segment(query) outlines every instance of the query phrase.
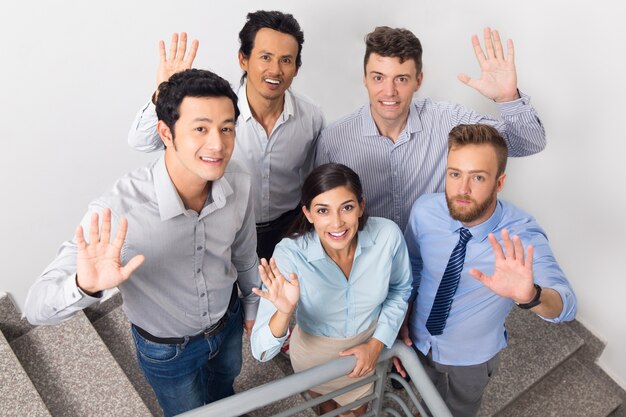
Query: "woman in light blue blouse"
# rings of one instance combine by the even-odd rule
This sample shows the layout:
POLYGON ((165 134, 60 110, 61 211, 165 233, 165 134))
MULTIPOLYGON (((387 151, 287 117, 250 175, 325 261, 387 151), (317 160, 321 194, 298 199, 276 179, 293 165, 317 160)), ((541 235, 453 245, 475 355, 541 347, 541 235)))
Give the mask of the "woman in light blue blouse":
MULTIPOLYGON (((355 367, 347 376, 314 388, 311 392, 312 396, 322 395, 349 384, 372 373, 382 348, 393 344, 405 314, 411 289, 411 273, 406 245, 401 232, 394 222, 381 218, 367 218, 359 175, 342 164, 325 164, 315 169, 304 182, 301 201, 302 211, 283 240, 277 245, 270 263, 263 259, 259 268, 264 288, 255 292, 262 297, 251 340, 253 354, 259 361, 267 361, 276 355, 289 335, 289 322, 294 313, 297 324, 292 333, 290 343, 290 357, 294 370, 298 372, 341 356, 354 355, 357 359, 355 367)), ((321 411, 327 412, 371 393, 372 383, 322 404, 321 411)), ((367 404, 352 411, 354 415, 362 415, 367 409, 367 404)))

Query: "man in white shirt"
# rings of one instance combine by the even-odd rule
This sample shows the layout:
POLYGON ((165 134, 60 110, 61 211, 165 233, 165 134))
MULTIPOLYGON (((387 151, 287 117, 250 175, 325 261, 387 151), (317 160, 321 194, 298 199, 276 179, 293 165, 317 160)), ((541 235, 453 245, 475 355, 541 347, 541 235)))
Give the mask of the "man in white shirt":
MULTIPOLYGON (((244 72, 238 93, 241 115, 237 122, 237 140, 232 159, 242 161, 252 175, 253 185, 252 189, 257 229, 257 253, 260 258, 270 258, 275 246, 280 240, 298 209, 302 183, 312 168, 316 142, 324 123, 321 109, 308 99, 290 90, 290 86, 301 64, 301 52, 304 39, 300 26, 292 15, 274 11, 258 11, 248 14, 246 23, 239 34, 240 48, 238 53, 239 65, 244 72)), ((177 34, 172 37, 169 57, 166 56, 165 44, 161 41, 161 61, 157 77, 158 84, 165 81, 174 73, 191 67, 198 47, 198 41, 193 41, 186 57, 187 38, 184 32, 179 39, 177 34)), ((156 131, 156 116, 153 103, 147 103, 139 112, 129 132, 129 144, 136 149, 147 152, 164 148, 156 131)))

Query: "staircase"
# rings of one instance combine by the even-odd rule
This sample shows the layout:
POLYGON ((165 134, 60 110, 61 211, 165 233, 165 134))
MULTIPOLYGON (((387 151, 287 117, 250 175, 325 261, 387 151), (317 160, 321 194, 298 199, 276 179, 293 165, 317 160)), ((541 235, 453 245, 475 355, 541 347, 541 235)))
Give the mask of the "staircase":
MULTIPOLYGON (((138 369, 128 322, 121 308, 121 296, 117 294, 105 301, 87 309, 70 320, 54 326, 33 327, 23 320, 9 296, 0 297, 0 416, 162 416, 155 396, 138 369)), ((544 322, 530 312, 514 309, 508 319, 509 346, 502 354, 500 369, 488 387, 479 416, 501 416, 626 417, 626 406, 620 406, 626 395, 595 363, 604 345, 578 322, 556 325, 544 322)), ((237 392, 277 379, 292 373, 289 361, 280 355, 267 363, 260 363, 251 358, 248 340, 244 335, 244 366, 235 386, 237 392)), ((299 394, 254 412, 253 417, 271 416, 295 404, 304 402, 299 394)), ((316 416, 311 410, 300 414, 305 417, 316 416)))

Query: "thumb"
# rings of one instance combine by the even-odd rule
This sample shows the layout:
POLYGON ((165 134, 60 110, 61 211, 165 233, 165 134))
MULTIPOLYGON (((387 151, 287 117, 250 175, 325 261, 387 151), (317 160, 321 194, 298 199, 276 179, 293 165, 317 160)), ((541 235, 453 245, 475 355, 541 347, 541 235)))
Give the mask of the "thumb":
POLYGON ((295 286, 299 286, 299 280, 297 274, 293 273, 290 273, 289 277, 290 279, 290 283, 295 286))
POLYGON ((467 85, 470 85, 470 82, 473 80, 468 75, 464 74, 458 74, 457 77, 458 80, 467 85))
POLYGON ((473 268, 468 271, 468 272, 472 277, 484 284, 488 277, 480 271, 477 269, 473 268))
POLYGON ((352 347, 351 349, 343 350, 345 351, 340 351, 339 354, 341 356, 350 356, 354 354, 354 350, 352 347))
POLYGON ((142 255, 136 255, 123 267, 122 267, 120 271, 125 279, 129 278, 136 269, 145 261, 145 257, 142 255))

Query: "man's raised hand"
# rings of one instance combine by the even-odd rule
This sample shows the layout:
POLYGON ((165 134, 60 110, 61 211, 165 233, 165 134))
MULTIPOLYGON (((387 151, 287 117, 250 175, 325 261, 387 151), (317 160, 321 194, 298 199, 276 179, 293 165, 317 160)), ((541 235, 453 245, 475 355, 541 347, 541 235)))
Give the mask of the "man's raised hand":
POLYGON ((102 216, 102 227, 99 231, 99 217, 97 213, 92 214, 91 218, 88 244, 85 240, 83 228, 80 224, 76 229, 75 236, 78 250, 77 257, 77 285, 85 292, 91 295, 99 291, 113 288, 128 279, 131 275, 144 261, 143 255, 135 255, 125 266, 121 266, 120 252, 125 240, 128 224, 126 218, 120 221, 117 232, 112 242, 110 242, 111 234, 111 214, 110 209, 104 209, 102 216))
POLYGON ((187 34, 182 32, 179 39, 179 33, 174 33, 171 39, 169 56, 167 56, 165 43, 162 39, 159 43, 159 50, 160 60, 157 75, 157 88, 163 82, 167 81, 174 74, 191 68, 196 55, 199 44, 197 39, 193 40, 187 55, 187 34))
POLYGON ((533 259, 534 249, 530 244, 525 252, 521 240, 517 235, 511 238, 507 229, 502 229, 501 233, 502 239, 502 247, 494 235, 490 233, 488 237, 494 253, 495 262, 493 276, 488 276, 474 268, 468 271, 470 275, 481 282, 487 287, 500 296, 512 299, 519 303, 526 303, 531 301, 536 291, 534 287, 533 264, 533 259))
POLYGON ((513 41, 509 39, 507 42, 507 55, 505 56, 501 40, 498 31, 488 28, 484 28, 484 42, 486 53, 482 49, 478 36, 472 35, 472 43, 475 55, 481 68, 481 75, 480 79, 474 79, 465 74, 459 74, 458 79, 467 85, 475 89, 486 97, 498 102, 506 102, 515 100, 519 98, 517 87, 517 79, 514 58, 514 48, 513 41))

